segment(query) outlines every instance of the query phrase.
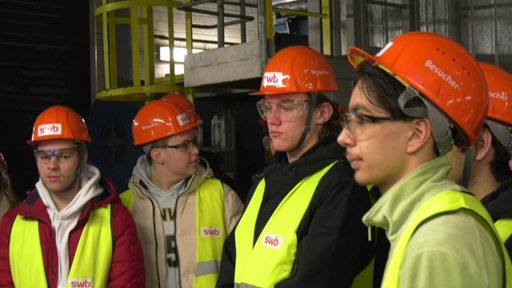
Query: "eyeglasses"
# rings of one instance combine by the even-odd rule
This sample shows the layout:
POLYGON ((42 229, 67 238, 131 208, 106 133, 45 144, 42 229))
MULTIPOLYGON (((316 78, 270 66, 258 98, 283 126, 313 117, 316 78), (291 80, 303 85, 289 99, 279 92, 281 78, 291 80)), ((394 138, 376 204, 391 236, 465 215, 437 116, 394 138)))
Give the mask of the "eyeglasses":
POLYGON ((309 101, 308 99, 300 100, 288 100, 270 101, 266 99, 262 99, 256 103, 257 109, 262 119, 268 120, 267 119, 272 111, 281 121, 293 121, 305 111, 309 101))
POLYGON ((187 140, 179 144, 175 145, 165 145, 153 147, 155 150, 155 148, 159 148, 166 149, 166 148, 175 149, 178 151, 183 152, 189 152, 191 151, 193 147, 199 148, 198 140, 196 139, 192 139, 194 140, 187 140))
POLYGON ((352 133, 356 130, 362 126, 366 124, 374 124, 383 121, 396 121, 397 119, 390 117, 382 117, 374 116, 352 112, 342 113, 340 116, 340 122, 342 129, 346 129, 352 133))
POLYGON ((37 161, 42 164, 48 164, 53 156, 54 156, 59 163, 64 163, 69 161, 76 155, 79 150, 78 148, 61 148, 61 149, 39 150, 34 150, 34 155, 37 161))

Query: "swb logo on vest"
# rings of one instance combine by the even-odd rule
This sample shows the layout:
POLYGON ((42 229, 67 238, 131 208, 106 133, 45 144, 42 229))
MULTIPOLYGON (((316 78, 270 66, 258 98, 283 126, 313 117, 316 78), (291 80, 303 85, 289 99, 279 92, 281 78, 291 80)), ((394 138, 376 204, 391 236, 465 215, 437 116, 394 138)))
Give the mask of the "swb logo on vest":
POLYGON ((210 227, 202 227, 201 230, 201 236, 204 237, 220 237, 222 236, 222 232, 220 228, 210 227))
POLYGON ((93 286, 93 280, 91 279, 69 279, 68 287, 73 288, 92 288, 93 286))
POLYGON ((276 235, 268 233, 267 232, 263 238, 262 245, 265 246, 275 249, 280 249, 284 240, 285 239, 281 236, 276 235))

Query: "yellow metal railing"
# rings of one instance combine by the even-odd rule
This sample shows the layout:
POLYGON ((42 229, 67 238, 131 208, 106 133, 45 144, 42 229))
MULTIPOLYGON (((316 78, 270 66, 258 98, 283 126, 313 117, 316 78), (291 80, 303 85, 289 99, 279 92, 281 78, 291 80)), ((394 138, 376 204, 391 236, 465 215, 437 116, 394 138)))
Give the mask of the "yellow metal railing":
POLYGON ((285 14, 320 18, 321 22, 322 31, 322 50, 323 54, 328 56, 332 55, 332 47, 331 24, 331 9, 329 0, 321 0, 321 12, 318 13, 298 10, 273 7, 272 0, 266 0, 266 30, 267 39, 273 41, 274 34, 273 27, 273 17, 274 13, 278 13, 285 14))
MULTIPOLYGON (((176 83, 183 83, 183 75, 175 75, 173 56, 170 60, 170 70, 168 76, 161 78, 155 78, 155 59, 153 6, 160 6, 167 7, 170 54, 174 46, 173 17, 173 8, 182 3, 177 1, 159 0, 142 0, 120 1, 102 0, 100 5, 94 10, 96 23, 101 25, 103 61, 102 74, 104 83, 104 87, 97 87, 96 98, 109 101, 124 100, 143 101, 152 99, 156 93, 164 93, 179 89, 176 83), (119 82, 118 61, 128 61, 128 59, 118 59, 117 50, 118 46, 117 37, 117 31, 118 25, 129 25, 131 41, 131 72, 132 84, 122 86, 119 82), (118 16, 117 13, 122 11, 129 14, 129 16, 118 16), (142 42, 142 55, 139 48, 142 42)), ((97 43, 95 48, 100 49, 97 43)), ((96 63, 97 67, 102 63, 96 63)))
MULTIPOLYGON (((168 0, 127 0, 123 1, 107 0, 99 0, 94 4, 101 3, 94 10, 96 28, 101 27, 101 43, 96 45, 96 49, 102 52, 103 61, 96 63, 97 73, 96 99, 114 101, 146 101, 154 99, 156 94, 161 94, 173 91, 179 91, 188 95, 193 95, 193 88, 183 88, 184 76, 175 74, 175 64, 173 54, 173 49, 175 45, 174 30, 174 8, 184 5, 183 2, 168 0), (162 77, 156 78, 155 73, 155 64, 154 19, 153 10, 155 6, 167 7, 168 48, 171 54, 169 65, 169 73, 162 77), (130 44, 131 59, 118 59, 118 29, 119 25, 129 26, 130 44), (131 77, 130 81, 121 83, 119 67, 120 61, 130 61, 131 77), (97 77, 103 77, 102 81, 97 77)), ((320 13, 273 7, 272 0, 266 0, 265 16, 266 29, 264 37, 269 41, 274 41, 274 31, 273 14, 277 13, 320 18, 322 30, 322 51, 324 55, 332 55, 332 48, 330 4, 330 0, 320 0, 320 13)), ((185 10, 185 40, 188 54, 192 54, 193 44, 192 13, 185 10)), ((191 3, 193 0, 185 0, 184 3, 191 3)), ((97 34, 95 32, 95 39, 99 40, 97 34)))

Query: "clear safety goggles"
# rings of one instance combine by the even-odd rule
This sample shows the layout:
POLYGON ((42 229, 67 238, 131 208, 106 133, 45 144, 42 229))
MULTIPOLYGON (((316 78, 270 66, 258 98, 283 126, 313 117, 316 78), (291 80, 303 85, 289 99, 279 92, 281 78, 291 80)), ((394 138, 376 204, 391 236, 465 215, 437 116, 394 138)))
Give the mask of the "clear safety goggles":
POLYGON ((282 100, 274 100, 260 99, 256 104, 258 112, 262 119, 267 120, 271 113, 282 121, 292 121, 303 114, 305 112, 309 102, 309 99, 297 100, 288 99, 282 100))
POLYGON ((79 150, 78 148, 61 148, 59 149, 51 149, 45 150, 37 149, 39 150, 34 150, 34 155, 37 161, 42 164, 48 164, 51 160, 51 158, 55 157, 58 163, 64 163, 69 161, 75 156, 78 154, 79 150))

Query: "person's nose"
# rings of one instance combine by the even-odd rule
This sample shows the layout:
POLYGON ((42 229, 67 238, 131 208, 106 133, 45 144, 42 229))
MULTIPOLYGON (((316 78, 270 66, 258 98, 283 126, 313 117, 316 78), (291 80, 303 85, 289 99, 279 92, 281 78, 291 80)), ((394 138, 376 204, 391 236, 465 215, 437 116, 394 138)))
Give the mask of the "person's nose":
POLYGON ((349 130, 345 128, 346 129, 342 129, 337 139, 338 144, 344 147, 346 147, 353 146, 355 143, 354 136, 353 138, 349 130))
POLYGON ((57 157, 55 156, 57 155, 52 155, 49 160, 48 164, 47 164, 49 169, 55 170, 56 169, 59 167, 59 161, 57 157))
POLYGON ((272 107, 272 109, 268 112, 267 117, 267 124, 273 124, 275 125, 280 123, 280 118, 277 111, 277 106, 276 108, 273 104, 272 107))
POLYGON ((200 151, 199 148, 198 144, 194 143, 190 144, 191 146, 190 150, 193 155, 198 155, 200 151))

